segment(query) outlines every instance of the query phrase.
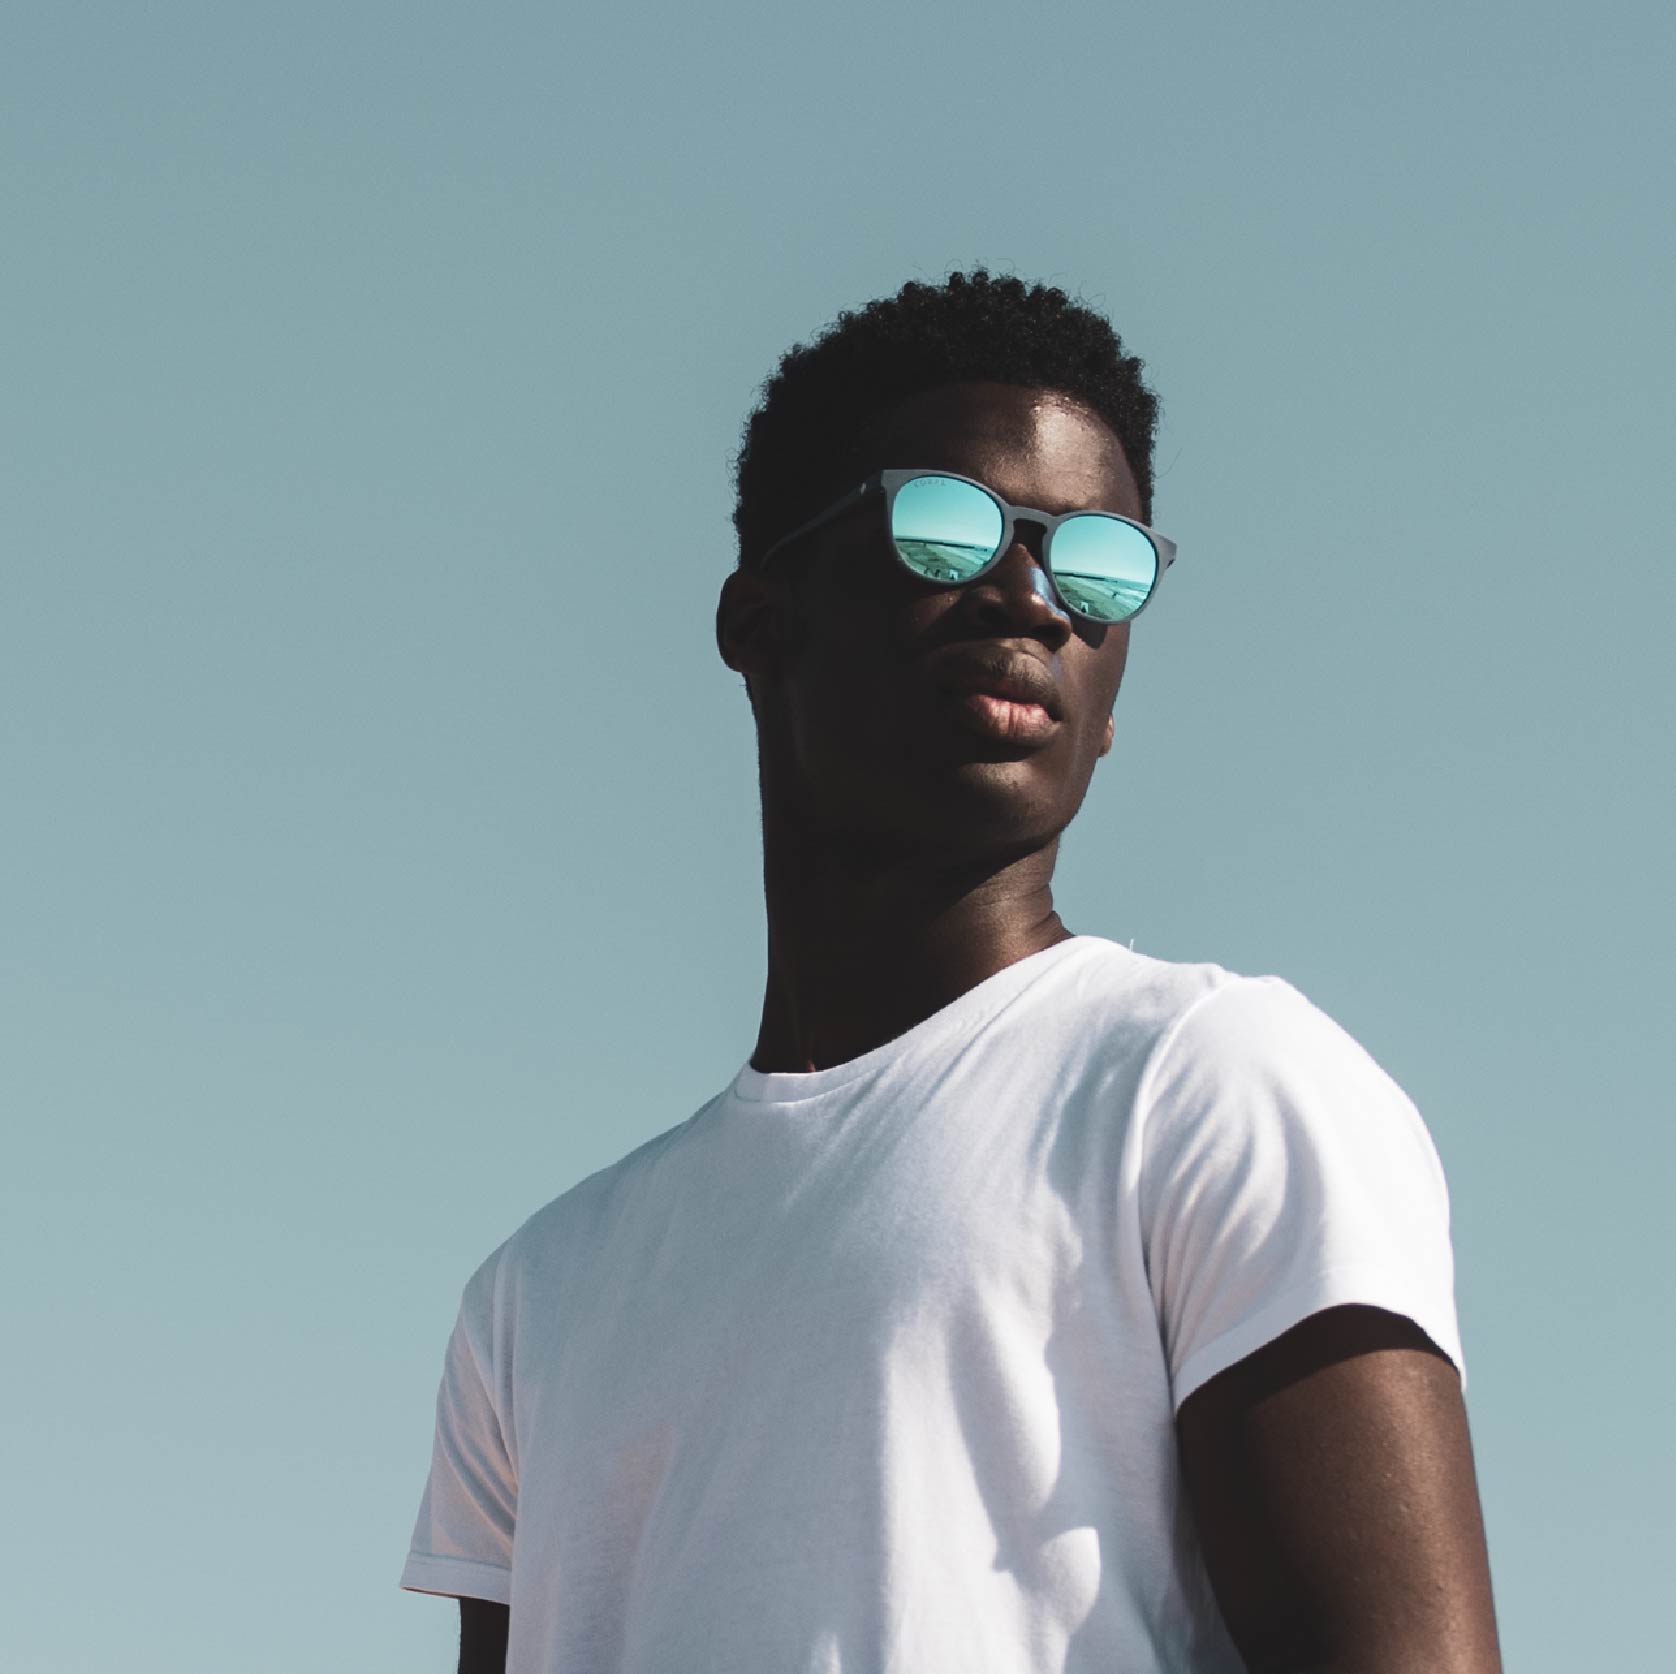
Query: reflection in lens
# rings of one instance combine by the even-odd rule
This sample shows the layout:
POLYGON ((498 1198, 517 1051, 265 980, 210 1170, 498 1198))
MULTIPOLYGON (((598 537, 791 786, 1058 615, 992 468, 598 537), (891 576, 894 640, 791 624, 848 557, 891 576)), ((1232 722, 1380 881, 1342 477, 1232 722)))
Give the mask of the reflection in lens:
POLYGON ((974 485, 949 477, 929 475, 912 479, 897 490, 892 507, 891 528, 894 545, 908 567, 929 581, 956 584, 969 580, 995 555, 1001 540, 1004 518, 995 500, 974 485))
POLYGON ((1050 542, 1049 559, 1054 580, 1068 604, 1100 622, 1115 623, 1129 618, 1144 604, 1156 580, 1158 569, 1157 553, 1150 539, 1139 529, 1113 517, 1090 514, 1069 519, 1055 529, 1050 542))

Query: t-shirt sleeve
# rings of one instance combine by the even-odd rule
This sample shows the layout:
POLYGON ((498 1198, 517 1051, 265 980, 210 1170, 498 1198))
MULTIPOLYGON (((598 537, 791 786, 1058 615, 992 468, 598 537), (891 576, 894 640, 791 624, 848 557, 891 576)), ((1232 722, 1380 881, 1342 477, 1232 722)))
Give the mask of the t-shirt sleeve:
POLYGON ((1203 1383, 1316 1312, 1349 1303, 1375 1306, 1410 1318, 1451 1359, 1467 1385, 1456 1315, 1448 1191, 1441 1162, 1421 1115, 1400 1087, 1346 1031, 1281 977, 1237 977, 1198 999, 1160 1042, 1140 1097, 1143 1131, 1139 1205, 1148 1276, 1163 1336, 1175 1411, 1203 1383))
POLYGON ((497 1251, 467 1285, 447 1348, 437 1403, 431 1466, 400 1586, 409 1590, 510 1603, 511 1557, 517 1502, 517 1473, 508 1438, 511 1432, 496 1401, 497 1381, 491 1355, 497 1251))

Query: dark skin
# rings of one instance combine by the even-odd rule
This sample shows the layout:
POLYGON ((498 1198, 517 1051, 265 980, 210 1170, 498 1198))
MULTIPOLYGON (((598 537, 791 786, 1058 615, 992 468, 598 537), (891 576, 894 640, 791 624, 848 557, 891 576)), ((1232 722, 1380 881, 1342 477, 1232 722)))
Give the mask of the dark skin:
POLYGON ((458 1674, 505 1674, 510 1614, 508 1606, 496 1602, 470 1598, 460 1598, 461 1639, 458 1674))
MULTIPOLYGON (((1054 604, 1030 529, 981 580, 958 589, 924 582, 893 561, 876 499, 783 552, 766 573, 734 573, 723 586, 716 634, 723 661, 747 676, 758 718, 768 930, 767 987, 753 1065, 760 1070, 808 1071, 843 1063, 899 1035, 997 971, 1072 935, 1054 910, 1051 883, 1061 833, 1080 807, 1097 763, 1113 746, 1113 706, 1125 671, 1130 627, 1091 625, 1054 604), (950 725, 926 666, 928 655, 950 645, 995 648, 1038 659, 1060 690, 1065 722, 1045 749, 990 743, 950 725)), ((1100 508, 1139 518, 1141 498, 1122 448, 1104 422, 1064 395, 996 384, 961 384, 905 401, 873 427, 868 468, 885 465, 942 467, 984 481, 1011 502, 1049 512, 1100 508)))
MULTIPOLYGON (((995 972, 1072 935, 1053 907, 1051 884, 1061 834, 1081 806, 1096 765, 1110 750, 1131 629, 1093 626, 1055 604, 1030 530, 981 581, 956 589, 919 581, 892 560, 876 500, 784 551, 767 574, 735 573, 724 583, 715 628, 723 661, 747 677, 759 730, 769 969, 753 1066, 762 1071, 812 1071, 843 1063, 902 1034, 995 972), (1033 657, 1054 677, 1064 717, 1051 742, 1035 749, 980 738, 951 724, 927 671, 940 649, 958 644, 1033 657)), ((1412 1321, 1374 1307, 1324 1309, 1206 1383, 1183 1403, 1176 1425, 1183 1481, 1222 1616, 1252 1674, 1501 1674, 1485 1538, 1459 1374, 1412 1321)), ((1116 437, 1094 413, 1056 392, 978 383, 947 386, 907 400, 874 423, 862 476, 877 466, 940 466, 986 482, 1010 501, 1050 512, 1097 508, 1142 517, 1136 481, 1116 437)), ((504 1674, 507 1607, 462 1599, 461 1674, 504 1674)))

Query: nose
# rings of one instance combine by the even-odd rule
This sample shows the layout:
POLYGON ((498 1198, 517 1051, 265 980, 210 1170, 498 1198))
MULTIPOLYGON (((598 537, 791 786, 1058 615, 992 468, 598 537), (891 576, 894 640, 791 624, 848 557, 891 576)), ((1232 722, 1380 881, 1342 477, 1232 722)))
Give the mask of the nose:
POLYGON ((1016 538, 1010 548, 982 578, 963 589, 963 604, 975 623, 995 637, 1033 636, 1053 650, 1058 650, 1074 632, 1069 615, 1059 603, 1044 564, 1021 539, 1016 538))

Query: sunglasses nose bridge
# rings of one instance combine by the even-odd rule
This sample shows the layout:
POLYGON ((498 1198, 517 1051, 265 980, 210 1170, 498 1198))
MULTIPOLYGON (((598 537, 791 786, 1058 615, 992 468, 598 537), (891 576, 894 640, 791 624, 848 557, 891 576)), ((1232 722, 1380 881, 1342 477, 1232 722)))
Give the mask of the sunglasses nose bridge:
POLYGON ((1045 520, 1022 513, 1014 514, 1010 540, 1007 544, 1007 549, 1014 545, 1023 545, 1038 564, 1045 564, 1045 547, 1047 528, 1045 520))
POLYGON ((1067 610, 1049 573, 1044 551, 1047 528, 1045 520, 1020 515, 1016 517, 1011 532, 1004 537, 1006 543, 986 575, 996 587, 1005 587, 1008 573, 1016 573, 1018 563, 1014 553, 1022 550, 1028 589, 1059 619, 1068 620, 1067 610))

